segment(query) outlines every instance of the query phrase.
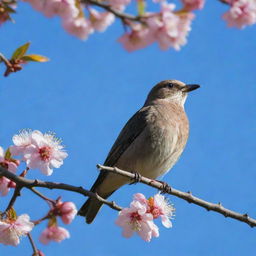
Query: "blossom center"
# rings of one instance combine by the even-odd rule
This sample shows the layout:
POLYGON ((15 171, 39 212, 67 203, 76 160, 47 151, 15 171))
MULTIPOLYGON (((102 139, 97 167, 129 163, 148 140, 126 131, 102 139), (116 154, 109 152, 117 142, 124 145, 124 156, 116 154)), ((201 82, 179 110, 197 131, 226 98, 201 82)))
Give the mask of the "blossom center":
POLYGON ((135 212, 131 213, 130 217, 132 222, 141 221, 142 220, 141 216, 138 212, 135 212))
POLYGON ((152 214, 154 219, 158 218, 162 213, 161 210, 155 207, 156 208, 151 209, 151 214, 152 214))
POLYGON ((51 153, 51 148, 47 146, 40 148, 39 151, 40 158, 44 161, 48 161, 50 159, 51 155, 52 151, 51 153))

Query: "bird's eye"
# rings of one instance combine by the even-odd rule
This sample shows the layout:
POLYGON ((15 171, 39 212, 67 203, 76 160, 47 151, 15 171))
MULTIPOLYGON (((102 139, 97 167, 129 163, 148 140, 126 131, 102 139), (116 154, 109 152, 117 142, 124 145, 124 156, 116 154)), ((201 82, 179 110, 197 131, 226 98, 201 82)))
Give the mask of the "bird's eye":
POLYGON ((174 84, 172 83, 168 83, 166 86, 166 87, 171 88, 175 87, 174 86, 174 84))

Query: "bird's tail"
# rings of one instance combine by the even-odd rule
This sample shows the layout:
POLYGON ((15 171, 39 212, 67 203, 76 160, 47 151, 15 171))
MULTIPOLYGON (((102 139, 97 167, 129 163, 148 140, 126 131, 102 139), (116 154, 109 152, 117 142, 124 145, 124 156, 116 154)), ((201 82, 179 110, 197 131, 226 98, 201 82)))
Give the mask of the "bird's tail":
POLYGON ((102 206, 103 203, 99 201, 98 200, 93 198, 89 198, 83 205, 78 212, 78 215, 83 216, 86 218, 86 223, 88 224, 92 223, 97 214, 102 206))

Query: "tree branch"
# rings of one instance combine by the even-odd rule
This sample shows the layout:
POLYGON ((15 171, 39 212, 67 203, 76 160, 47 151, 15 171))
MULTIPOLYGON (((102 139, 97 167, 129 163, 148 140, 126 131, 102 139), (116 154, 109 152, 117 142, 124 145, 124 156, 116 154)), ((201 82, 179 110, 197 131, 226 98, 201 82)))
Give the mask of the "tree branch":
POLYGON ((22 188, 22 187, 16 184, 16 187, 13 193, 13 195, 5 211, 5 213, 10 210, 13 206, 18 196, 20 196, 20 192, 22 188))
POLYGON ((17 186, 21 188, 26 187, 26 188, 41 187, 51 189, 57 189, 70 191, 78 193, 88 197, 95 198, 104 204, 105 204, 114 209, 119 211, 123 208, 119 206, 114 202, 112 201, 108 201, 101 197, 97 194, 85 189, 82 186, 78 187, 63 183, 59 183, 44 181, 37 180, 37 179, 33 180, 27 179, 16 175, 11 172, 0 166, 0 176, 4 176, 9 179, 16 183, 17 186))
POLYGON ((35 194, 47 202, 53 205, 56 204, 56 200, 51 200, 53 199, 48 198, 34 188, 32 187, 28 188, 35 194))
MULTIPOLYGON (((206 201, 197 197, 193 196, 191 192, 183 192, 173 188, 168 185, 156 180, 154 180, 141 176, 140 176, 138 180, 138 174, 129 172, 119 169, 115 167, 109 167, 101 165, 97 165, 97 168, 100 170, 108 171, 128 178, 136 182, 140 182, 155 188, 161 191, 180 198, 188 202, 188 203, 192 203, 202 207, 209 211, 214 211, 219 213, 225 216, 225 217, 229 217, 248 224, 249 226, 254 227, 256 226, 256 220, 250 217, 249 217, 247 213, 241 214, 223 207, 220 203, 216 204, 206 201)), ((0 166, 0 176, 4 176, 9 179, 16 183, 18 187, 22 188, 25 187, 29 189, 36 187, 41 187, 51 189, 58 189, 70 191, 78 193, 88 197, 95 198, 101 202, 107 205, 113 209, 120 211, 122 208, 112 201, 108 201, 101 197, 97 194, 85 189, 82 186, 78 187, 63 183, 58 183, 45 181, 35 180, 30 180, 16 175, 12 173, 0 166)))
POLYGON ((9 61, 9 60, 5 58, 5 57, 1 52, 0 54, 0 62, 3 61, 7 68, 13 67, 12 66, 12 65, 9 61))
POLYGON ((32 237, 30 233, 27 234, 28 237, 33 250, 33 255, 31 256, 39 256, 39 254, 35 244, 32 237))
POLYGON ((115 167, 109 167, 101 165, 97 165, 97 169, 107 171, 132 179, 131 180, 137 181, 155 188, 163 192, 168 194, 173 195, 187 201, 188 203, 192 203, 202 207, 209 211, 214 211, 219 213, 225 216, 225 217, 229 217, 240 221, 248 224, 249 226, 254 227, 256 226, 256 220, 250 217, 249 217, 247 213, 243 214, 238 213, 234 211, 228 209, 222 206, 221 203, 215 204, 204 200, 197 197, 193 196, 191 192, 183 192, 173 188, 156 180, 154 180, 141 176, 139 177, 139 181, 137 180, 138 176, 134 173, 129 172, 121 170, 115 167))
POLYGON ((231 4, 226 0, 220 0, 218 1, 224 4, 229 5, 231 4))
POLYGON ((81 0, 82 3, 94 5, 102 8, 109 12, 110 12, 115 15, 115 16, 119 18, 124 22, 125 22, 125 20, 135 21, 139 22, 143 22, 143 17, 138 15, 139 16, 130 15, 132 14, 127 14, 117 10, 109 5, 103 2, 102 2, 95 0, 81 0))
MULTIPOLYGON (((93 5, 100 7, 109 12, 110 12, 120 19, 121 19, 123 23, 126 23, 126 20, 135 21, 139 22, 144 23, 146 17, 145 16, 137 15, 137 16, 125 13, 114 8, 110 5, 100 1, 96 0, 80 0, 81 2, 81 3, 93 5)), ((229 4, 227 0, 220 0, 218 1, 224 4, 229 4)))

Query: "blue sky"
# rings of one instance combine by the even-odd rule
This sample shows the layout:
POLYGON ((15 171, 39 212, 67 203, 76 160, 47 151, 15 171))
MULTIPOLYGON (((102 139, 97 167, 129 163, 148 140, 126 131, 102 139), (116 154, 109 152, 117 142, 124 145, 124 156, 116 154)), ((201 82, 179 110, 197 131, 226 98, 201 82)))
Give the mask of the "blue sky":
MULTIPOLYGON (((255 113, 256 91, 255 59, 256 37, 256 25, 242 30, 228 29, 224 21, 220 19, 227 7, 216 1, 207 1, 205 9, 197 13, 187 45, 178 52, 173 50, 161 51, 155 45, 131 54, 125 52, 116 41, 117 37, 122 34, 122 26, 118 21, 104 33, 91 36, 89 40, 84 42, 70 36, 64 32, 58 19, 47 19, 35 12, 25 3, 19 4, 18 13, 15 17, 16 24, 7 23, 1 27, 1 51, 7 55, 20 45, 28 41, 32 41, 31 52, 48 56, 52 60, 48 63, 28 65, 23 71, 1 79, 0 86, 0 104, 1 108, 0 145, 4 147, 10 145, 12 135, 23 128, 39 129, 43 132, 53 131, 62 138, 69 155, 62 168, 56 170, 52 176, 46 177, 35 170, 28 177, 69 183, 90 188, 98 174, 95 165, 103 162, 118 133, 130 116, 143 105, 147 93, 155 83, 165 79, 178 79, 188 83, 200 83, 202 88, 190 94, 186 104, 186 109, 191 127, 189 140, 181 159, 163 179, 175 188, 186 191, 192 191, 195 195, 212 202, 221 202, 224 206, 242 213, 248 212, 252 217, 256 217, 256 199, 255 195, 256 177, 255 153, 256 149, 256 122, 255 113)), ((247 255, 255 255, 256 231, 245 224, 205 210, 175 197, 169 197, 176 207, 176 215, 172 229, 165 229, 160 224, 160 237, 149 243, 142 241, 138 236, 128 239, 122 238, 120 228, 114 225, 117 213, 105 206, 93 224, 87 225, 81 217, 77 217, 71 225, 67 226, 71 234, 71 238, 59 244, 53 243, 48 246, 41 245, 37 240, 45 225, 43 224, 34 229, 32 234, 39 248, 48 256, 58 255, 93 256, 111 256, 136 254, 140 256, 169 255, 177 256, 216 255, 234 256, 247 255)), ((16 205, 17 214, 28 213, 33 220, 42 217, 47 211, 47 205, 28 191, 24 190, 16 205)), ((144 192, 148 197, 156 193, 155 189, 140 185, 125 186, 113 195, 112 199, 124 206, 128 205, 134 192, 144 192)), ((28 239, 24 238, 18 248, 0 245, 0 255, 23 256, 32 255, 28 239)), ((55 198, 61 194, 64 200, 73 200, 78 208, 85 199, 77 194, 59 191, 41 190, 47 195, 55 198)), ((1 198, 1 208, 5 209, 7 198, 1 198)))

